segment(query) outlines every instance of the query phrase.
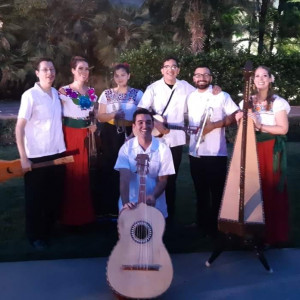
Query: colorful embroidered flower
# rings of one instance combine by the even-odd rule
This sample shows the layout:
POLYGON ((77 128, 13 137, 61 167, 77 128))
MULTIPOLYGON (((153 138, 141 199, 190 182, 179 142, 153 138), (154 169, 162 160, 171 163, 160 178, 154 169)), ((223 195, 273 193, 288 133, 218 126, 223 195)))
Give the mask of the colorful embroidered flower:
POLYGON ((95 102, 96 98, 95 92, 94 88, 90 88, 87 92, 92 102, 95 102))
POLYGON ((94 88, 90 88, 87 90, 87 94, 89 95, 81 95, 77 92, 71 89, 72 88, 67 88, 65 89, 67 96, 69 96, 71 98, 74 104, 79 105, 82 110, 84 110, 88 109, 92 106, 92 102, 95 102, 97 98, 97 97, 95 94, 95 90, 94 88))
POLYGON ((90 108, 92 104, 91 100, 88 96, 84 95, 81 95, 79 98, 79 104, 82 110, 88 109, 90 108))
POLYGON ((69 88, 67 88, 66 91, 67 95, 72 98, 76 99, 78 97, 78 93, 69 88))

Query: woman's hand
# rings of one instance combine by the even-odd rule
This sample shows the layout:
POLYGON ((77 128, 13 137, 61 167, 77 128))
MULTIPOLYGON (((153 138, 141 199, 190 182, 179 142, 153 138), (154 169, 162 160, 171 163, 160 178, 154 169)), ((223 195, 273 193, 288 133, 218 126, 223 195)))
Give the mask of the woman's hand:
POLYGON ((249 112, 248 115, 253 121, 255 128, 259 129, 260 131, 261 127, 261 122, 258 117, 256 113, 254 112, 249 112))
POLYGON ((90 132, 93 133, 96 131, 97 127, 98 126, 94 124, 92 125, 91 125, 88 127, 90 132))
POLYGON ((114 118, 116 119, 114 120, 124 120, 125 118, 125 114, 123 110, 121 109, 119 109, 115 114, 114 118))

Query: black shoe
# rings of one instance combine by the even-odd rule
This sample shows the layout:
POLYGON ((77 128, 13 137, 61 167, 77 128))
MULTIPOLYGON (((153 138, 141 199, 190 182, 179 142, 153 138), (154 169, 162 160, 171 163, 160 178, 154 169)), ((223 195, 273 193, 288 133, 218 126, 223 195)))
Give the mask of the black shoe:
POLYGON ((33 240, 35 241, 31 242, 31 244, 33 247, 34 248, 38 251, 42 251, 48 248, 48 244, 43 240, 33 240))

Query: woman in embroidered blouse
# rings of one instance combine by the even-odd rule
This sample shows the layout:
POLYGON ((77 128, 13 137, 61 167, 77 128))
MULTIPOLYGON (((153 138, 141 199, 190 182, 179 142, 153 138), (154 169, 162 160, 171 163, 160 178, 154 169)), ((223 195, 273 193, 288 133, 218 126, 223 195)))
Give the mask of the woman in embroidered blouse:
POLYGON ((74 163, 66 165, 66 170, 64 200, 62 207, 61 223, 65 225, 78 226, 90 223, 95 220, 95 215, 91 196, 88 161, 88 150, 86 142, 89 130, 95 131, 95 125, 90 125, 90 113, 94 110, 93 106, 97 99, 95 94, 95 90, 87 85, 89 77, 89 66, 86 59, 80 56, 76 56, 71 59, 71 71, 74 78, 73 82, 59 89, 60 97, 63 107, 63 127, 67 151, 74 156, 74 163))
MULTIPOLYGON (((288 197, 286 179, 286 137, 285 135, 288 131, 288 115, 290 108, 288 102, 279 96, 274 94, 272 84, 274 77, 271 73, 270 69, 264 66, 260 66, 255 70, 254 77, 255 92, 252 96, 253 108, 253 112, 249 114, 254 123, 256 130, 257 147, 264 207, 266 228, 265 243, 272 245, 283 245, 289 240, 289 216, 288 197)), ((241 119, 242 114, 240 111, 236 116, 237 120, 241 119)))
POLYGON ((132 122, 133 114, 136 110, 138 104, 143 94, 140 90, 128 86, 128 82, 130 78, 130 74, 129 65, 125 63, 121 63, 114 66, 113 73, 113 79, 116 85, 116 87, 105 90, 101 95, 99 101, 98 120, 103 123, 101 129, 101 146, 102 150, 101 161, 101 180, 100 182, 102 195, 101 199, 102 203, 102 213, 106 215, 118 215, 118 209, 117 205, 119 196, 119 173, 113 169, 118 156, 119 149, 130 135, 132 130, 132 122))

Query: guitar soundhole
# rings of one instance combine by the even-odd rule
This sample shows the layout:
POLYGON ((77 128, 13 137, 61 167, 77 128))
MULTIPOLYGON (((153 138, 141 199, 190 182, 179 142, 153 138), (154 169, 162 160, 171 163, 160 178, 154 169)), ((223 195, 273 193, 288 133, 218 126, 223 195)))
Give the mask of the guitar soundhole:
POLYGON ((151 225, 147 222, 143 221, 138 221, 134 223, 131 228, 131 236, 134 241, 141 244, 147 243, 152 237, 153 232, 152 229, 151 225))

